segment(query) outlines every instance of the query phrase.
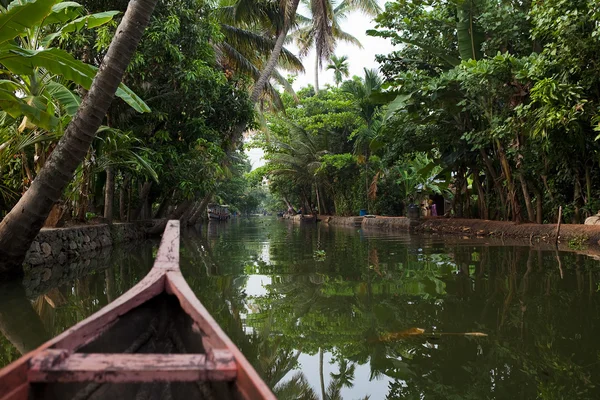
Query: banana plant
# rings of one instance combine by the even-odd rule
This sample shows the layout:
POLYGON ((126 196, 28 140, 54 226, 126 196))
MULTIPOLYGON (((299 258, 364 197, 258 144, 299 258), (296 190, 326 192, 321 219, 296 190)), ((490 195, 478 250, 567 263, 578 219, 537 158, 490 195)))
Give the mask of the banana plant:
MULTIPOLYGON (((0 109, 15 119, 21 119, 19 130, 36 127, 49 131, 62 130, 74 115, 81 101, 78 94, 73 91, 74 84, 89 90, 98 68, 76 59, 64 50, 51 46, 57 39, 67 34, 85 29, 93 29, 110 22, 118 12, 114 11, 85 15, 83 6, 74 2, 56 2, 56 0, 15 0, 6 7, 0 15, 0 71, 10 79, 0 80, 0 109)), ((138 112, 150 112, 148 105, 122 83, 116 94, 138 112)))

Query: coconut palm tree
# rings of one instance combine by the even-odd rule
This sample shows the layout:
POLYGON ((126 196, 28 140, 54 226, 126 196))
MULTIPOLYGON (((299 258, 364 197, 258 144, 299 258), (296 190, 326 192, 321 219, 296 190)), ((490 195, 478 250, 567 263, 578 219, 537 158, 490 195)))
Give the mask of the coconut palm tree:
MULTIPOLYGON (((279 11, 283 17, 283 21, 277 32, 277 38, 275 44, 268 61, 265 65, 258 80, 255 84, 251 97, 251 101, 256 102, 260 94, 273 73, 284 44, 289 32, 294 26, 296 22, 296 14, 300 0, 285 0, 278 3, 279 11)), ((329 44, 334 43, 333 36, 332 17, 334 8, 331 2, 326 0, 309 0, 308 2, 312 15, 314 30, 315 44, 317 47, 317 54, 321 60, 327 59, 333 49, 329 44)), ((370 15, 374 15, 380 10, 376 0, 348 0, 349 8, 359 10, 370 15)), ((257 0, 239 0, 245 2, 252 3, 257 0)))
POLYGON ((343 79, 343 77, 349 77, 348 58, 346 55, 339 57, 332 55, 331 58, 331 63, 327 65, 327 70, 333 70, 334 74, 334 80, 336 84, 338 88, 343 79))
MULTIPOLYGON (((283 17, 278 11, 278 5, 273 2, 261 2, 250 7, 244 2, 233 3, 229 0, 222 0, 222 5, 216 10, 223 36, 223 41, 215 44, 217 59, 226 71, 232 71, 246 75, 257 81, 271 51, 275 44, 275 38, 279 26, 283 24, 283 17)), ((277 67, 292 73, 304 72, 303 63, 291 52, 283 47, 279 57, 277 67)), ((263 97, 270 98, 278 109, 283 107, 278 93, 268 81, 264 88, 263 97)), ((272 79, 289 92, 294 92, 288 80, 274 69, 272 79)))
POLYGON ((369 180, 368 173, 369 161, 372 145, 381 130, 383 118, 380 111, 381 105, 374 101, 371 95, 381 89, 383 81, 376 70, 364 68, 364 78, 347 81, 342 85, 342 90, 348 93, 352 96, 355 109, 362 118, 365 124, 363 128, 352 134, 355 141, 354 150, 356 154, 364 157, 365 165, 365 180, 366 192, 365 204, 368 209, 369 180))
MULTIPOLYGON (((338 5, 334 7, 336 1, 329 1, 326 5, 326 18, 320 18, 314 14, 313 8, 309 8, 311 14, 311 18, 300 15, 297 16, 297 20, 301 28, 292 33, 300 50, 300 56, 306 56, 311 48, 315 47, 315 90, 318 94, 319 88, 318 74, 324 60, 328 59, 336 46, 337 41, 341 40, 362 48, 362 45, 358 39, 341 29, 340 23, 347 17, 347 13, 357 8, 356 4, 344 0, 338 5)), ((367 3, 366 14, 373 15, 377 14, 380 10, 376 3, 367 3)))
MULTIPOLYGON (((0 273, 3 278, 20 275, 22 271, 21 266, 29 247, 43 225, 54 204, 60 197, 63 190, 71 180, 74 172, 85 156, 110 105, 156 5, 157 0, 139 0, 130 2, 126 11, 87 95, 82 102, 64 134, 30 187, 15 206, 0 223, 0 273)), ((0 15, 0 39, 5 43, 20 35, 37 22, 35 21, 24 24, 15 21, 24 15, 32 18, 41 16, 38 21, 43 20, 54 4, 54 0, 33 0, 23 3, 16 1, 9 5, 10 10, 0 15), (33 7, 25 14, 22 9, 15 12, 19 7, 33 7)))

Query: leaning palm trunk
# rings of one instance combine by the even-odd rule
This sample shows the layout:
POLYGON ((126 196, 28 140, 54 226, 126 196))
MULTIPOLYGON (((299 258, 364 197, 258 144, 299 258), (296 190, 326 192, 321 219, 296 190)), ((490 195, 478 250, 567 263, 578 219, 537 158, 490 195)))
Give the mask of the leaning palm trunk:
POLYGON ((254 87, 250 98, 251 102, 255 104, 268 81, 278 62, 279 57, 283 48, 284 42, 297 10, 299 2, 299 0, 292 0, 290 4, 290 16, 279 33, 277 37, 275 45, 271 53, 268 61, 261 73, 254 87))
POLYGON ((0 276, 4 279, 22 274, 21 265, 28 249, 41 228, 53 205, 60 197, 64 189, 73 177, 73 173, 84 158, 109 107, 120 82, 154 10, 157 0, 132 0, 129 5, 89 91, 79 108, 75 117, 67 128, 63 136, 29 189, 16 205, 0 224, 0 276))
POLYGON ((315 66, 315 93, 318 94, 319 92, 319 69, 320 65, 319 61, 319 57, 320 56, 316 55, 315 66))
POLYGON ((213 191, 209 191, 204 197, 200 203, 200 204, 190 219, 189 225, 195 225, 201 220, 203 216, 205 216, 204 212, 206 211, 208 204, 212 198, 213 194, 213 191))

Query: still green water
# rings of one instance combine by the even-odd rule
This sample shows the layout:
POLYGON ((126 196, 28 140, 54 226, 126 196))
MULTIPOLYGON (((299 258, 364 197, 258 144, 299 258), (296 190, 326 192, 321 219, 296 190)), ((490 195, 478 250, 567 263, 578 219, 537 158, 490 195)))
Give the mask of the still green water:
MULTIPOLYGON (((306 383, 318 398, 339 399, 499 399, 600 399, 600 292, 600 262, 575 253, 558 253, 527 246, 510 246, 484 239, 445 238, 330 227, 324 224, 304 226, 270 218, 256 218, 213 224, 185 232, 182 241, 182 271, 193 290, 270 386, 279 390, 281 399, 309 399, 291 393, 306 383), (465 332, 482 332, 488 337, 464 336, 465 332)), ((82 275, 57 287, 4 287, 0 293, 0 366, 8 363, 39 342, 57 334, 109 303, 141 279, 151 266, 158 242, 150 242, 112 250, 101 268, 90 271, 80 267, 82 275)))

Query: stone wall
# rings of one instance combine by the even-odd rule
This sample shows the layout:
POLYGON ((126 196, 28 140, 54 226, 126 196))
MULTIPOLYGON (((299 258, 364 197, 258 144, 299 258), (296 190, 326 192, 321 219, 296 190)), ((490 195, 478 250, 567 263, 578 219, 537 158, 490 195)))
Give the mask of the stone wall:
POLYGON ((45 228, 41 230, 28 251, 25 261, 25 267, 33 267, 45 264, 65 264, 72 260, 78 259, 86 255, 90 255, 115 244, 140 239, 146 237, 143 228, 136 224, 120 223, 110 226, 105 224, 80 226, 64 228, 45 228))

